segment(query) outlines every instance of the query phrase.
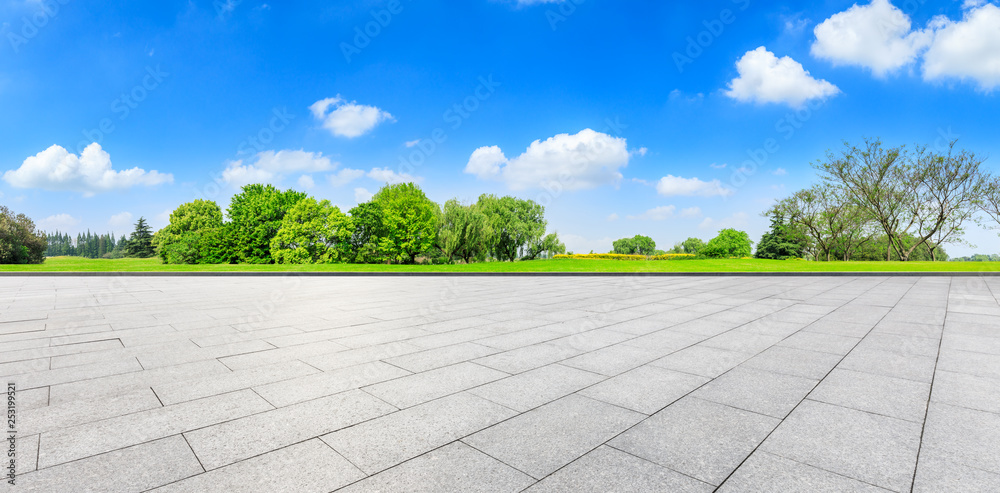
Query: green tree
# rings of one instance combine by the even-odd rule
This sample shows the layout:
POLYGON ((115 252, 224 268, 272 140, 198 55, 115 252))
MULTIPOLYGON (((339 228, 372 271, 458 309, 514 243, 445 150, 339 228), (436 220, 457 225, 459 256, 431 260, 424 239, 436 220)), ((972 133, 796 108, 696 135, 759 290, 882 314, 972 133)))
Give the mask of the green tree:
POLYGON ((464 205, 460 203, 455 198, 445 203, 438 217, 438 227, 436 244, 449 263, 457 257, 468 263, 474 260, 483 260, 488 253, 490 236, 492 236, 492 229, 488 218, 476 204, 470 205, 464 205))
POLYGON ((681 243, 681 245, 683 248, 683 253, 698 255, 705 247, 705 243, 700 239, 692 237, 689 237, 688 239, 681 243))
POLYGON ((625 238, 617 240, 613 243, 613 253, 627 255, 653 255, 656 250, 656 242, 649 237, 640 235, 637 235, 631 238, 625 238))
POLYGON ((546 222, 544 218, 544 207, 531 200, 524 200, 508 196, 498 198, 492 195, 486 194, 479 197, 477 205, 488 218, 492 233, 489 243, 489 250, 496 259, 502 261, 513 261, 520 257, 522 252, 526 251, 528 246, 536 242, 544 236, 546 228, 546 222))
POLYGON ((221 208, 213 201, 198 199, 181 205, 171 213, 169 224, 154 235, 153 244, 162 260, 166 263, 183 263, 190 264, 201 263, 201 249, 200 245, 202 234, 205 230, 222 227, 223 219, 221 208))
POLYGON ((232 225, 231 231, 234 236, 236 250, 232 256, 244 263, 255 264, 264 264, 275 263, 270 251, 271 241, 281 227, 281 223, 286 213, 308 195, 293 190, 281 191, 271 185, 255 184, 244 186, 239 194, 233 197, 227 213, 232 225))
POLYGON ((345 262, 351 258, 350 241, 354 231, 353 221, 337 207, 331 205, 327 199, 319 202, 310 197, 302 200, 288 211, 282 221, 280 229, 271 242, 271 253, 277 263, 298 264, 336 263, 345 262))
POLYGON ((763 235, 755 253, 755 258, 782 260, 792 258, 802 258, 808 240, 805 235, 786 222, 784 216, 779 212, 773 212, 771 216, 771 229, 763 235))
POLYGON ((709 241, 707 245, 699 252, 704 256, 712 258, 739 258, 752 256, 752 242, 746 232, 740 231, 733 229, 723 229, 716 237, 709 241))
POLYGON ((129 257, 142 258, 154 257, 156 253, 152 243, 153 234, 150 227, 143 217, 140 217, 136 224, 133 232, 130 236, 128 241, 126 253, 129 257))
POLYGON ((384 240, 389 240, 380 242, 389 260, 400 263, 414 263, 417 256, 434 246, 437 229, 437 218, 438 206, 433 202, 412 182, 385 186, 374 195, 371 201, 381 209, 384 240))
POLYGON ((47 238, 44 232, 37 230, 33 221, 24 214, 15 214, 4 206, 0 206, 0 264, 39 264, 44 262, 45 254, 47 247, 47 238))
POLYGON ((199 262, 205 264, 234 264, 239 262, 239 250, 234 226, 230 223, 224 223, 222 226, 204 229, 198 232, 198 250, 199 262))
POLYGON ((556 254, 564 254, 566 251, 566 247, 558 238, 557 233, 551 233, 542 238, 538 239, 529 245, 527 255, 521 260, 533 260, 543 253, 546 253, 550 256, 556 254))
POLYGON ((372 202, 367 202, 358 205, 349 211, 354 227, 354 232, 350 239, 351 249, 351 263, 385 263, 389 257, 389 253, 392 248, 383 220, 383 212, 380 206, 372 202))

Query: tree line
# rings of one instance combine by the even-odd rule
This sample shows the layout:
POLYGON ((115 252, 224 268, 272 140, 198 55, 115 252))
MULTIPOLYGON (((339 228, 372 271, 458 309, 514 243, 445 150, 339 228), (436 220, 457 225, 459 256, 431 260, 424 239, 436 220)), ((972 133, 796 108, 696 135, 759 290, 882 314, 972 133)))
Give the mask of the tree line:
POLYGON ((839 153, 828 152, 826 159, 813 164, 820 176, 820 182, 781 200, 763 214, 772 219, 769 254, 782 255, 797 251, 816 260, 876 260, 899 261, 948 259, 943 247, 947 244, 966 244, 964 234, 971 223, 984 225, 983 214, 1000 222, 1000 177, 993 177, 983 165, 985 159, 971 152, 958 149, 952 141, 944 151, 933 151, 919 145, 911 150, 903 146, 887 146, 877 139, 867 139, 857 147, 846 142, 839 153))
POLYGON ((280 190, 271 185, 249 184, 232 198, 224 219, 222 209, 213 201, 199 199, 179 206, 170 216, 170 223, 153 236, 152 243, 163 262, 176 264, 217 263, 270 264, 361 263, 411 264, 419 262, 438 263, 529 260, 566 251, 555 232, 546 234, 547 223, 544 217, 544 207, 530 200, 482 195, 474 204, 463 204, 454 198, 441 206, 428 199, 419 187, 410 182, 383 186, 370 200, 344 212, 326 200, 320 200, 294 190, 280 190))

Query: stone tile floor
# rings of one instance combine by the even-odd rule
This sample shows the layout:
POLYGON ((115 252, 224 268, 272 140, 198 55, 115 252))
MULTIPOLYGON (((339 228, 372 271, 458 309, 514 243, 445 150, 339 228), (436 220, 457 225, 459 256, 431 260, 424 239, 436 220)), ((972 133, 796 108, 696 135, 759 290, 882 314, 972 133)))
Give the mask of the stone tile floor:
POLYGON ((0 375, 15 386, 17 491, 192 491, 611 492, 998 491, 1000 480, 1000 278, 881 277, 0 277, 0 375))

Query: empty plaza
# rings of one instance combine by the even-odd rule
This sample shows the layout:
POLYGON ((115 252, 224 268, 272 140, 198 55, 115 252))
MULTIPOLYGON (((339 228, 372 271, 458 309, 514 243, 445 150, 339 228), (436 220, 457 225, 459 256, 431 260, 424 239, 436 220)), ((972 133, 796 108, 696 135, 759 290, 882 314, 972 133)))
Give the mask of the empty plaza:
POLYGON ((887 276, 283 276, 0 277, 0 372, 8 389, 8 448, 14 451, 14 491, 297 492, 683 492, 996 491, 1000 471, 1000 277, 887 276))

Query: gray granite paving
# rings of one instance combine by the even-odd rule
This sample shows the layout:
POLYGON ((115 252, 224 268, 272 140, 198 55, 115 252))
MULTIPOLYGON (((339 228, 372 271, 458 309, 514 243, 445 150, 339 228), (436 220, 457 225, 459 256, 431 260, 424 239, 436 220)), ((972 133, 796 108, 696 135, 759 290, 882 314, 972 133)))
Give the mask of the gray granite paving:
POLYGON ((967 277, 296 277, 69 277, 0 277, 0 377, 17 388, 16 490, 36 491, 569 492, 997 491, 1000 475, 1000 279, 967 277))

